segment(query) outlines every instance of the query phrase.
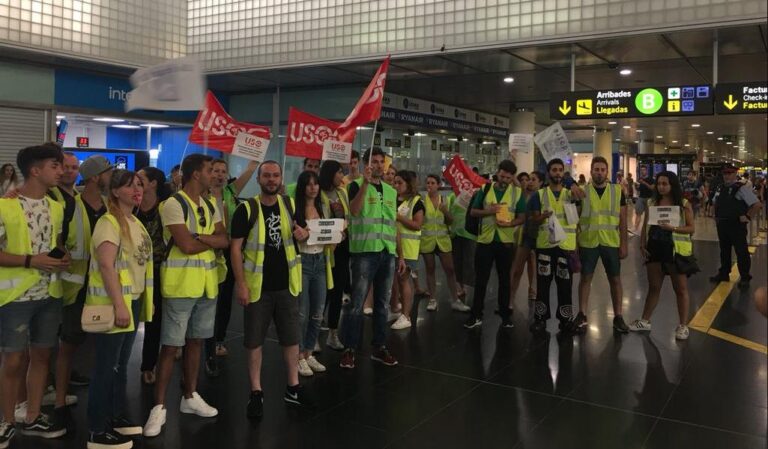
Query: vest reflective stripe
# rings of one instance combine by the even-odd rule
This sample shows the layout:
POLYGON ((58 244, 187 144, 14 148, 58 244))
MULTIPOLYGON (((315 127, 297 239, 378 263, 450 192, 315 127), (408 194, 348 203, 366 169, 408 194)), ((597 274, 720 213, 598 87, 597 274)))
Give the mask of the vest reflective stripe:
POLYGON ((537 192, 540 198, 542 212, 549 210, 553 211, 559 222, 566 234, 566 239, 557 245, 549 243, 549 233, 546 219, 539 227, 536 242, 536 248, 542 249, 551 248, 557 246, 566 251, 572 251, 576 249, 576 225, 568 225, 565 215, 564 208, 565 203, 570 202, 571 198, 570 191, 565 189, 561 190, 559 199, 556 199, 550 187, 546 187, 537 192))
MULTIPOLYGON (((263 267, 265 256, 266 227, 260 201, 260 197, 256 195, 255 200, 257 210, 252 212, 249 200, 243 203, 249 218, 252 213, 257 213, 258 217, 255 221, 253 227, 246 238, 246 246, 243 254, 244 258, 243 265, 246 284, 250 292, 249 302, 253 303, 259 301, 261 297, 263 281, 263 267)), ((280 214, 280 230, 289 273, 289 290, 292 296, 297 296, 301 293, 302 285, 301 260, 298 254, 292 237, 293 221, 289 215, 287 206, 283 202, 283 196, 277 196, 280 214)), ((293 203, 293 199, 289 200, 293 203)))
MULTIPOLYGON (((350 218, 350 213, 348 196, 346 190, 342 188, 337 188, 335 191, 340 202, 341 202, 344 213, 344 219, 349 222, 350 218)), ((321 190, 321 201, 324 217, 331 217, 333 216, 330 205, 330 200, 326 192, 321 190)), ((334 251, 327 245, 325 253, 328 264, 332 267, 335 266, 335 258, 334 251)), ((327 279, 332 279, 332 271, 327 269, 327 279)))
MULTIPOLYGON (((482 217, 480 232, 477 239, 478 243, 490 244, 493 241, 496 233, 498 233, 500 241, 504 243, 514 243, 516 240, 516 229, 519 227, 500 227, 496 225, 496 215, 491 215, 482 217)), ((501 203, 506 203, 512 220, 515 220, 515 213, 516 205, 520 198, 521 192, 517 186, 513 185, 508 185, 502 197, 501 203)), ((494 182, 485 196, 484 203, 485 207, 499 203, 496 198, 495 189, 495 184, 494 182)))
MULTIPOLYGON (((133 331, 137 326, 137 321, 151 321, 154 312, 153 297, 154 288, 153 267, 153 262, 151 258, 145 265, 144 289, 138 300, 141 301, 140 317, 133 316, 131 304, 134 299, 133 288, 134 280, 131 272, 129 258, 133 256, 123 249, 119 244, 117 256, 114 266, 117 271, 121 289, 121 295, 131 316, 129 326, 125 328, 113 327, 108 333, 119 333, 133 331)), ((95 256, 90 258, 85 304, 90 305, 113 305, 113 301, 109 296, 103 280, 95 249, 91 247, 91 252, 95 256)), ((118 235, 122 235, 116 217, 108 213, 101 217, 98 221, 107 220, 118 231, 118 235)), ((151 242, 148 232, 141 223, 137 220, 146 241, 151 242)), ((151 247, 149 253, 153 253, 151 247)))
POLYGON ((620 236, 619 232, 621 203, 621 186, 613 184, 607 185, 602 197, 598 195, 594 186, 590 183, 586 188, 586 193, 579 222, 578 245, 585 248, 594 248, 600 246, 618 248, 620 244, 620 236))
MULTIPOLYGON (((402 251, 404 259, 409 260, 418 260, 421 235, 421 229, 415 231, 406 227, 401 223, 397 221, 397 229, 400 235, 402 251)), ((405 202, 408 207, 407 219, 412 220, 415 206, 420 199, 420 195, 415 195, 405 202)))
MULTIPOLYGON (((71 284, 76 284, 83 285, 85 282, 85 276, 72 273, 68 272, 61 272, 60 277, 62 280, 71 284)), ((66 301, 65 304, 66 306, 66 301)))
MULTIPOLYGON (((161 265, 161 280, 162 294, 164 298, 202 298, 215 299, 218 294, 219 275, 216 252, 210 249, 197 254, 185 254, 174 244, 169 252, 168 257, 161 265)), ((195 204, 181 189, 178 193, 187 204, 188 213, 186 223, 189 232, 204 235, 213 235, 215 228, 211 212, 208 206, 203 201, 202 209, 206 227, 199 227, 200 217, 198 213, 199 204, 195 204)), ((163 231, 165 242, 170 240, 170 232, 166 226, 163 231)), ((160 205, 161 214, 168 201, 178 201, 173 196, 160 205)), ((214 212, 218 209, 213 202, 214 212)))
POLYGON ((443 197, 438 195, 438 207, 434 206, 432 201, 428 195, 424 200, 425 208, 425 219, 421 234, 420 249, 420 253, 429 253, 434 252, 436 245, 441 252, 448 252, 452 251, 452 245, 449 230, 449 226, 445 224, 445 217, 443 213, 439 208, 444 201, 443 197))
MULTIPOLYGON (((677 233, 673 232, 672 235, 674 253, 684 256, 690 256, 693 252, 693 248, 691 234, 677 233)), ((685 212, 685 208, 688 203, 687 199, 683 199, 683 206, 679 208, 681 226, 686 226, 685 212)), ((655 206, 656 204, 653 199, 649 199, 648 206, 655 206)), ((647 236, 650 225, 648 225, 646 229, 646 234, 647 236)))
MULTIPOLYGON (((358 216, 351 216, 348 231, 350 246, 350 253, 376 252, 387 251, 392 255, 396 255, 396 241, 397 229, 396 225, 397 203, 397 195, 394 188, 382 182, 382 195, 380 196, 375 186, 369 185, 366 190, 361 211, 358 216)), ((357 180, 359 186, 363 181, 357 180)))
MULTIPOLYGON (((18 199, 9 199, 0 199, 0 221, 4 225, 6 246, 3 252, 14 255, 33 255, 27 219, 18 199)), ((0 267, 0 307, 17 299, 40 281, 41 277, 39 269, 19 267, 0 267)), ((56 238, 61 233, 64 211, 63 207, 53 199, 46 196, 52 228, 50 247, 56 247, 56 238)), ((62 283, 59 276, 54 274, 48 286, 48 294, 55 298, 61 298, 63 294, 62 283)))

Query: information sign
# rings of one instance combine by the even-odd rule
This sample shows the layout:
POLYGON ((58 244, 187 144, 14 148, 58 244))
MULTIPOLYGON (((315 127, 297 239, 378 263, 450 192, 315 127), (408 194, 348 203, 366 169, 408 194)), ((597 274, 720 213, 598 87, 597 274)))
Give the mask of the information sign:
POLYGON ((765 114, 768 110, 768 82, 764 81, 760 82, 719 84, 716 87, 716 96, 717 100, 715 109, 717 114, 734 114, 757 113, 765 114))

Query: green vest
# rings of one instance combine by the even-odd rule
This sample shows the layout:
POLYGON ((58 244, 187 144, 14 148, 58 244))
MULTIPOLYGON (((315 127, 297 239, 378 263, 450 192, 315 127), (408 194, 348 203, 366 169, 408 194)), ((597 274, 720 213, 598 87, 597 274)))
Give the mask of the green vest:
POLYGON ((547 224, 548 220, 544 220, 539 229, 536 241, 536 248, 541 249, 552 248, 558 246, 562 249, 568 251, 572 251, 576 249, 576 229, 577 225, 568 225, 564 209, 564 204, 571 201, 571 195, 569 190, 565 189, 562 190, 559 199, 555 199, 554 195, 550 187, 546 187, 537 192, 540 198, 541 204, 541 212, 551 210, 556 217, 566 233, 566 239, 556 245, 549 242, 549 233, 547 224))
POLYGON ((285 195, 291 198, 295 199, 295 195, 297 187, 297 183, 295 182, 285 186, 285 195))
MULTIPOLYGON (((131 304, 133 300, 132 288, 133 280, 128 261, 131 256, 119 246, 115 267, 118 272, 118 276, 121 287, 121 294, 131 317, 129 326, 125 328, 114 327, 106 333, 112 334, 133 331, 136 327, 136 320, 143 321, 151 321, 153 314, 153 288, 154 284, 153 273, 153 262, 151 258, 146 264, 145 281, 145 288, 138 300, 142 301, 141 306, 141 313, 139 317, 133 317, 131 304)), ((113 303, 106 290, 96 255, 96 248, 91 247, 91 252, 95 256, 90 258, 87 293, 85 303, 89 305, 109 305, 113 303)), ((120 227, 116 218, 108 212, 98 220, 107 220, 118 232, 121 237, 120 227)), ((151 241, 147 231, 141 223, 137 221, 146 236, 146 240, 151 241)))
MULTIPOLYGON (((397 256, 396 245, 397 228, 396 223, 397 194, 394 188, 382 182, 383 198, 380 198, 379 193, 373 185, 369 185, 366 190, 362 208, 358 216, 350 216, 349 236, 350 242, 350 253, 379 252, 386 250, 393 256, 397 256)), ((360 185, 362 181, 355 181, 360 185)))
POLYGON ((601 198, 591 182, 586 186, 586 195, 583 201, 579 224, 578 243, 580 247, 589 248, 594 248, 601 246, 616 248, 620 247, 620 236, 619 231, 621 207, 621 185, 608 184, 601 198))
MULTIPOLYGON (((442 211, 434 206, 431 200, 427 194, 424 201, 426 211, 424 224, 421 235, 420 248, 420 253, 432 253, 437 245, 441 252, 450 252, 452 248, 448 225, 445 224, 445 217, 442 211)), ((443 197, 438 195, 439 205, 443 203, 443 197)))
MULTIPOLYGON (((679 233, 672 232, 674 253, 684 256, 688 256, 692 255, 692 243, 691 234, 679 233)), ((683 198, 683 206, 679 208, 681 226, 686 226, 686 222, 684 210, 689 201, 683 198)), ((656 206, 655 200, 652 198, 648 200, 648 206, 656 206)), ((646 235, 648 235, 648 229, 650 225, 646 229, 646 235)))
MULTIPOLYGON (((397 221, 397 230, 400 236, 403 258, 407 260, 418 260, 421 234, 422 233, 421 229, 415 231, 408 228, 401 223, 397 221)), ((413 210, 416 204, 420 199, 420 195, 416 195, 404 202, 400 207, 408 207, 406 218, 413 220, 413 210)))
MULTIPOLYGON (((243 255, 244 259, 243 264, 245 280, 250 292, 249 303, 260 301, 263 279, 263 268, 265 252, 266 227, 260 202, 259 196, 254 197, 258 216, 246 239, 243 255)), ((285 250, 286 258, 289 270, 289 290, 292 296, 298 296, 302 289, 301 257, 297 255, 292 233, 293 227, 293 222, 283 201, 282 194, 276 198, 279 205, 281 222, 280 229, 282 240, 285 250)), ((243 203, 249 218, 253 212, 250 206, 250 202, 243 203)))
POLYGON ((75 196, 75 210, 69 225, 69 231, 65 245, 69 251, 72 259, 69 268, 60 274, 63 284, 63 303, 65 306, 73 304, 76 300, 78 294, 85 282, 85 275, 88 270, 88 264, 90 257, 92 230, 85 205, 81 195, 75 196))
MULTIPOLYGON (((504 243, 515 243, 516 239, 516 231, 517 227, 500 227, 496 225, 496 215, 483 216, 480 225, 480 229, 477 241, 478 243, 489 244, 494 240, 495 233, 498 232, 500 241, 504 243)), ((509 184, 502 197, 501 203, 505 203, 510 213, 511 220, 514 220, 516 205, 520 198, 521 190, 516 185, 509 184)), ((497 203, 496 195, 494 190, 495 182, 485 196, 484 207, 486 208, 497 203)))
POLYGON ((450 226, 451 235, 455 237, 457 236, 474 241, 478 240, 476 236, 468 232, 465 228, 467 208, 461 206, 458 202, 457 197, 453 191, 447 198, 449 205, 449 211, 453 218, 453 220, 450 226))
MULTIPOLYGON (((0 199, 0 221, 4 224, 6 245, 4 252, 13 255, 37 255, 32 253, 31 242, 27 220, 18 198, 0 199)), ((34 268, 21 267, 1 267, 0 272, 0 307, 17 299, 33 286, 39 282, 41 278, 40 271, 34 268)), ((52 227, 51 236, 51 247, 57 247, 57 240, 62 228, 64 211, 62 206, 54 200, 46 197, 49 208, 50 218, 52 227)), ((54 298, 61 298, 63 293, 61 280, 58 274, 53 273, 48 288, 49 295, 54 298)))
MULTIPOLYGON (((197 254, 185 254, 174 244, 170 249, 167 259, 161 265, 161 291, 164 299, 177 298, 202 298, 215 299, 218 294, 218 277, 216 255, 213 249, 209 249, 197 254)), ((196 233, 200 235, 212 235, 215 228, 212 215, 206 204, 201 208, 205 217, 206 227, 200 227, 200 217, 198 211, 198 205, 194 203, 183 190, 177 191, 187 203, 188 211, 186 225, 190 233, 196 233)), ((169 229, 165 225, 163 232, 165 241, 169 242, 171 235, 169 229)), ((160 211, 165 206, 167 201, 177 201, 172 197, 160 204, 160 211)))

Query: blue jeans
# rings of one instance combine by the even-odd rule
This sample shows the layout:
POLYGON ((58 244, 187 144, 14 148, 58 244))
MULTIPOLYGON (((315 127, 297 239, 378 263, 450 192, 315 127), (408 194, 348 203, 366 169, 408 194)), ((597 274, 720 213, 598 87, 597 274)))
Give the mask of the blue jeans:
POLYGON ((301 254, 302 272, 302 289, 299 299, 299 320, 301 332, 300 351, 311 351, 316 344, 324 311, 327 290, 326 275, 326 259, 323 253, 318 254, 301 254))
POLYGON ((372 346, 377 347, 384 346, 386 338, 387 316, 387 305, 390 300, 395 268, 395 256, 384 251, 377 253, 361 253, 351 254, 352 278, 352 293, 350 303, 344 306, 344 318, 342 324, 340 339, 347 349, 359 349, 363 333, 363 305, 369 288, 373 283, 373 333, 372 346))
MULTIPOLYGON (((127 382, 127 368, 136 334, 136 330, 132 331, 110 334, 92 334, 95 350, 91 381, 89 387, 87 414, 90 431, 100 433, 110 428, 112 418, 123 416, 125 410, 127 382)), ((140 309, 140 300, 133 300, 131 305, 134 320, 138 320, 140 309)))

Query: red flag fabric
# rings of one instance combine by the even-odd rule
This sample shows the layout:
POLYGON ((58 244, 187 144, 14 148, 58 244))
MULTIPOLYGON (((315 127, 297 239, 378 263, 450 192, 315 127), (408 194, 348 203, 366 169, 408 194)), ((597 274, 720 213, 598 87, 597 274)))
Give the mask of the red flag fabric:
POLYGON ((328 120, 302 111, 290 106, 288 120, 288 133, 286 141, 286 155, 316 159, 321 159, 323 151, 323 142, 328 139, 336 141, 353 142, 355 137, 355 129, 341 137, 339 133, 340 123, 328 120))
POLYGON ((204 108, 199 112, 188 140, 193 143, 228 153, 232 151, 236 136, 239 132, 243 132, 267 139, 271 138, 270 127, 237 121, 225 111, 211 91, 207 91, 204 108))
POLYGON ((343 133, 372 121, 379 119, 381 112, 382 103, 390 57, 387 56, 380 66, 370 83, 345 121, 341 125, 343 133))
POLYGON ((473 191, 488 182, 486 179, 473 172, 464 162, 459 155, 455 155, 445 168, 443 175, 451 185, 457 196, 463 191, 473 191))

